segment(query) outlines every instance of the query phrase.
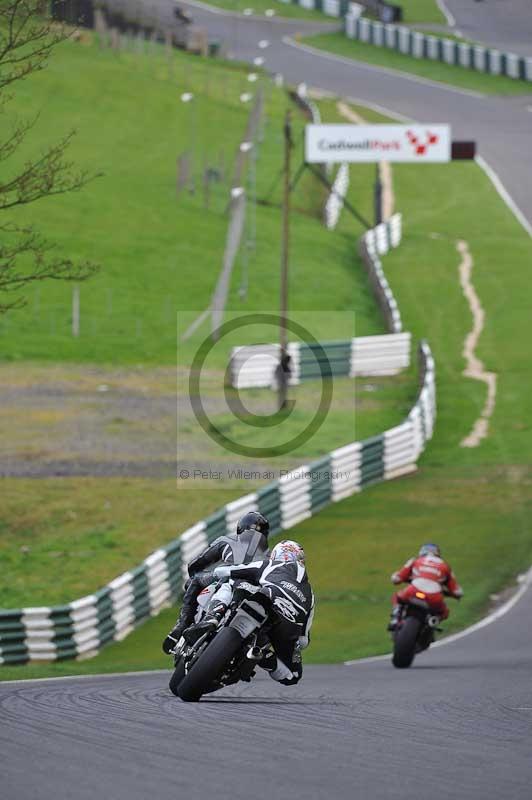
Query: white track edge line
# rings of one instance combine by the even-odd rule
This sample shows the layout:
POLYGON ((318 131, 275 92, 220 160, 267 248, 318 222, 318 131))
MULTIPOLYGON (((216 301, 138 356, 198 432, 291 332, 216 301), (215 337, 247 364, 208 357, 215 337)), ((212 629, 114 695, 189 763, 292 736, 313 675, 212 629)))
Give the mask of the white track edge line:
POLYGON ((475 161, 488 177, 492 183, 501 198, 528 234, 532 237, 532 225, 528 220, 525 215, 513 199, 496 172, 491 165, 480 155, 476 155, 475 161))
MULTIPOLYGON (((431 649, 451 644, 491 624, 507 614, 520 600, 532 584, 532 566, 520 580, 520 586, 513 596, 508 600, 499 608, 492 612, 482 619, 462 631, 455 633, 436 642, 431 646, 431 649)), ((363 664, 375 662, 390 658, 391 652, 383 655, 344 662, 345 666, 355 666, 359 664, 363 664)))
POLYGON ((387 108, 379 104, 350 96, 345 98, 346 102, 352 104, 362 106, 388 117, 407 124, 412 124, 416 121, 400 113, 387 108))
MULTIPOLYGON (((476 164, 482 169, 489 179, 497 192, 505 204, 530 237, 532 237, 532 225, 512 197, 495 170, 486 160, 482 155, 477 154, 474 159, 476 164)), ((345 98, 347 102, 366 107, 402 122, 409 123, 415 123, 416 121, 386 107, 366 100, 352 97, 345 98)))
POLYGON ((437 5, 439 9, 445 17, 448 25, 453 28, 456 26, 456 19, 447 7, 445 1, 446 0, 436 0, 437 5))
POLYGON ((284 44, 309 53, 310 54, 320 56, 326 59, 332 60, 371 71, 376 71, 396 78, 399 77, 417 83, 459 94, 477 99, 486 99, 487 95, 472 90, 462 89, 449 84, 425 78, 400 70, 370 64, 366 62, 351 58, 330 53, 311 46, 297 42, 290 35, 286 35, 281 39, 284 44))
POLYGON ((133 677, 145 675, 151 675, 168 674, 172 668, 155 670, 146 670, 127 672, 88 674, 48 677, 44 678, 21 679, 7 680, 1 680, 1 673, 2 665, 0 665, 0 691, 4 685, 28 684, 79 680, 102 679, 120 677, 133 677))

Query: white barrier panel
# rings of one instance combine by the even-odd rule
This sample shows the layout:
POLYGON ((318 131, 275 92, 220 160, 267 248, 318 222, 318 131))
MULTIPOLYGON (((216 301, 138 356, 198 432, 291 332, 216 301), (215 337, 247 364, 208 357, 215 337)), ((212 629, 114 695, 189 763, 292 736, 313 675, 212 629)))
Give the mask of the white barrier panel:
POLYGON ((339 17, 340 15, 340 4, 339 0, 324 0, 323 5, 323 11, 326 15, 330 16, 339 17))
POLYGON ((360 337, 352 340, 351 360, 350 373, 351 377, 360 376, 394 375, 408 367, 410 363, 411 336, 409 332, 390 334, 382 336, 360 337))
POLYGON ((410 47, 410 39, 411 33, 409 29, 404 27, 398 28, 399 38, 399 51, 404 54, 408 54, 410 47))
POLYGON ((453 40, 445 39, 443 42, 443 60, 447 63, 453 65, 455 61, 456 44, 453 40))
POLYGON ((328 229, 334 229, 338 223, 339 219, 349 187, 350 180, 349 165, 346 163, 342 163, 339 168, 325 206, 325 224, 328 229))
POLYGON ((241 516, 250 511, 258 511, 258 499, 256 493, 250 493, 226 505, 226 523, 227 533, 235 533, 237 523, 241 516))
POLYGON ((458 46, 458 51, 459 61, 460 65, 467 68, 471 66, 471 58, 472 48, 470 44, 464 43, 460 43, 458 46))
POLYGON ((375 22, 373 26, 373 43, 377 46, 383 46, 384 42, 384 25, 379 22, 375 22))
POLYGON ((492 49, 488 51, 489 63, 489 73, 496 75, 500 75, 501 71, 501 53, 497 50, 492 49))
POLYGON ((417 32, 413 32, 412 55, 417 58, 422 58, 424 54, 424 34, 417 32))
POLYGON ((184 583, 188 578, 188 563, 201 553, 207 547, 208 543, 205 527, 205 523, 201 521, 187 530, 181 537, 181 550, 182 572, 184 583))

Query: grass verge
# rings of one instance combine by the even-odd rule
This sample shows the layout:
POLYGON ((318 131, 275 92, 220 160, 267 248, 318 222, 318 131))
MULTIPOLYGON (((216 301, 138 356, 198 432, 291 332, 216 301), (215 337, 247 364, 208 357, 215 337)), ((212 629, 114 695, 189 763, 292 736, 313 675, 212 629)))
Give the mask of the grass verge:
POLYGON ((430 24, 446 24, 446 19, 435 1, 436 0, 401 0, 400 4, 403 11, 403 23, 410 25, 417 23, 430 24))
POLYGON ((277 0, 252 0, 248 3, 243 0, 208 0, 207 5, 215 6, 227 11, 242 13, 251 11, 255 15, 264 15, 266 11, 274 10, 276 17, 281 17, 321 21, 331 18, 318 11, 311 9, 307 9, 291 2, 287 3, 281 2, 277 0))
POLYGON ((330 53, 378 66, 410 73, 428 79, 452 85, 464 89, 487 94, 504 95, 526 94, 532 91, 531 84, 525 81, 515 80, 501 76, 493 76, 440 62, 414 58, 396 51, 347 38, 343 33, 331 33, 306 37, 302 40, 307 44, 330 53))

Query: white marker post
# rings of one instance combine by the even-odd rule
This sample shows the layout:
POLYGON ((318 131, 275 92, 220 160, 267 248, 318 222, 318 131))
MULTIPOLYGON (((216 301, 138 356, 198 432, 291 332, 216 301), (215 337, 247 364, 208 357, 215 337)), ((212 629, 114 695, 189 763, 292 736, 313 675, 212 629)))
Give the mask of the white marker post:
POLYGON ((73 337, 79 337, 80 329, 80 289, 79 284, 74 284, 72 292, 72 333, 73 337))

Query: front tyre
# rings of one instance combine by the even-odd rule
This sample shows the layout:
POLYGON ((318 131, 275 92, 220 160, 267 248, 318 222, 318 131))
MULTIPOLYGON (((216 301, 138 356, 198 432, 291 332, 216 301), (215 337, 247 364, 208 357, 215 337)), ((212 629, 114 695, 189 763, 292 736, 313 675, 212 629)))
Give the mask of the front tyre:
POLYGON ((185 676, 185 666, 183 658, 179 656, 179 658, 175 665, 175 668, 169 683, 169 687, 172 693, 176 696, 178 696, 177 689, 180 684, 185 676))
POLYGON ((392 660, 394 667, 399 668, 406 668, 410 667, 414 659, 417 640, 421 625, 420 621, 414 617, 408 616, 404 621, 397 633, 394 640, 394 650, 392 660))
POLYGON ((197 702, 204 693, 208 692, 211 686, 221 674, 240 649, 243 641, 239 633, 233 628, 228 627, 222 629, 215 637, 177 687, 177 696, 186 702, 197 702))

